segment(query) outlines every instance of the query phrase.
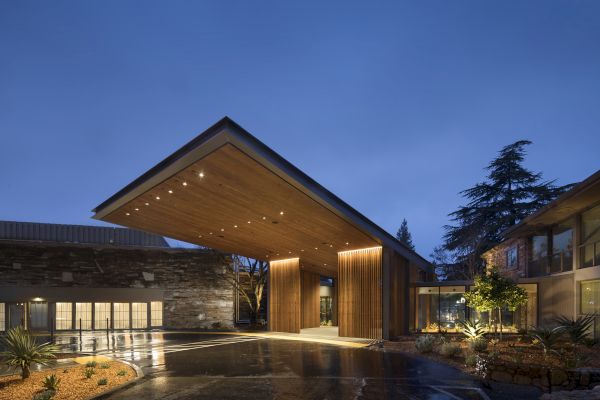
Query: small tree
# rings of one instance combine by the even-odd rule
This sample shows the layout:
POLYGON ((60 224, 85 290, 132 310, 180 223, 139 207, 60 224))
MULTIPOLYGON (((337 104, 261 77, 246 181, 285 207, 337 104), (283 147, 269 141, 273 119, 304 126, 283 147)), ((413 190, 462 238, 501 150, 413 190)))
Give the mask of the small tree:
POLYGON ((411 249, 415 251, 415 247, 412 241, 412 236, 408 228, 407 220, 403 218, 401 225, 396 234, 396 238, 401 242, 411 249))
POLYGON ((497 332, 497 324, 499 321, 500 327, 500 338, 502 338, 502 309, 506 307, 513 312, 520 306, 527 302, 527 292, 510 279, 502 276, 496 268, 492 268, 487 274, 478 275, 475 279, 475 287, 464 295, 467 305, 475 309, 480 312, 490 312, 490 323, 492 320, 492 312, 498 311, 498 320, 493 319, 494 329, 497 332))
POLYGON ((232 263, 223 276, 226 281, 230 283, 247 304, 249 308, 251 325, 255 324, 260 311, 266 283, 267 279, 268 266, 267 262, 250 258, 234 255, 232 263))
POLYGON ((50 343, 38 344, 33 336, 23 328, 19 326, 8 331, 5 337, 1 339, 2 344, 5 349, 0 355, 9 367, 17 367, 21 369, 21 376, 23 380, 30 376, 32 363, 43 364, 47 364, 49 360, 55 358, 55 353, 59 350, 56 346, 50 343))

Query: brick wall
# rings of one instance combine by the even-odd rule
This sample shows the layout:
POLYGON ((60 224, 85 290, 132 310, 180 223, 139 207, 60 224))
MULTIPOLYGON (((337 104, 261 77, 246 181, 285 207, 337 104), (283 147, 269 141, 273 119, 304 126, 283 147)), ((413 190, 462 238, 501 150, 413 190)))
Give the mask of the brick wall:
POLYGON ((516 280, 520 277, 526 277, 527 267, 527 238, 516 238, 514 239, 508 239, 490 250, 483 255, 488 268, 493 266, 498 267, 503 274, 516 280), (516 268, 507 268, 507 251, 513 247, 517 247, 517 264, 516 268))
MULTIPOLYGON (((220 278, 229 259, 210 251, 191 249, 179 249, 96 247, 79 245, 47 244, 20 242, 0 242, 0 287, 39 287, 41 292, 48 287, 109 288, 152 288, 161 290, 164 304, 163 322, 165 327, 176 328, 195 328, 210 327, 217 322, 224 326, 232 326, 234 317, 234 296, 232 287, 220 278)), ((0 302, 3 293, 0 289, 0 302)))

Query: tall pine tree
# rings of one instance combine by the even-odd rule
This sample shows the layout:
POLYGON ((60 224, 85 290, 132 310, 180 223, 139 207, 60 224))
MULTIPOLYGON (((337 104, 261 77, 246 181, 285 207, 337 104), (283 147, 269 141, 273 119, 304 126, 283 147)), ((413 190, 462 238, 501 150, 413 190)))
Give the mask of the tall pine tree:
POLYGON ((525 168, 522 164, 526 153, 524 148, 532 143, 525 139, 504 147, 499 154, 486 168, 489 172, 486 180, 459 193, 468 201, 466 206, 462 206, 456 211, 449 214, 454 224, 445 226, 444 247, 455 254, 456 260, 467 265, 471 276, 479 272, 482 266, 481 254, 502 241, 501 233, 508 228, 518 223, 524 218, 542 207, 570 188, 573 185, 556 186, 554 181, 544 181, 541 173, 535 173, 525 168))
POLYGON ((408 229, 407 220, 403 218, 401 225, 396 234, 396 238, 410 248, 410 249, 415 250, 415 249, 414 245, 412 241, 412 236, 408 229))

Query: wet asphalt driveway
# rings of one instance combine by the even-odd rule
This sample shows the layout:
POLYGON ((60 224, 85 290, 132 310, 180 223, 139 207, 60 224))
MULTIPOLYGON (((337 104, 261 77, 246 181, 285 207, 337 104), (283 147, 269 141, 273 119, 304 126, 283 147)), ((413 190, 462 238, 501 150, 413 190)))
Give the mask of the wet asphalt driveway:
POLYGON ((327 344, 222 334, 142 332, 105 335, 84 334, 82 338, 65 336, 57 337, 56 341, 66 350, 95 353, 116 357, 137 364, 146 374, 138 383, 109 397, 113 400, 120 399, 357 399, 525 399, 539 397, 538 390, 509 385, 499 386, 484 390, 477 380, 455 369, 426 360, 401 354, 387 353, 361 348, 343 347, 327 344))

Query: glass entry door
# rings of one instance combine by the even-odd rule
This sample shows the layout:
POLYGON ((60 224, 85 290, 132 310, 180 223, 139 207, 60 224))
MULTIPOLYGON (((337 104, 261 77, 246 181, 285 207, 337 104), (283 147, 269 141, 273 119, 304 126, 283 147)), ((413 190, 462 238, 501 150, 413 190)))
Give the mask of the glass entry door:
POLYGON ((332 298, 329 296, 320 296, 320 324, 323 326, 332 326, 332 314, 333 316, 332 307, 332 298))
POLYGON ((48 306, 47 302, 30 302, 29 305, 30 329, 34 330, 48 330, 48 306))

